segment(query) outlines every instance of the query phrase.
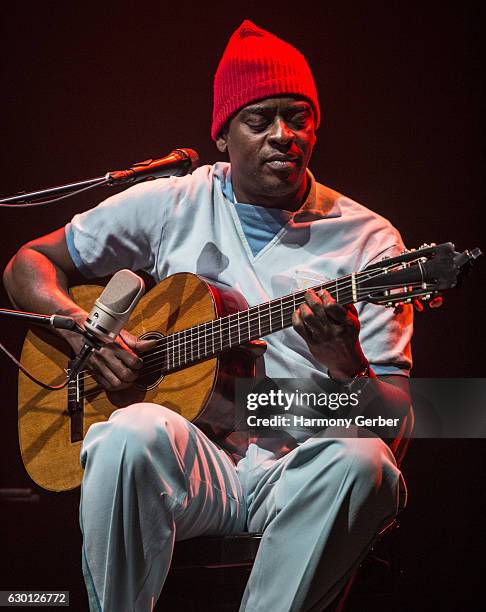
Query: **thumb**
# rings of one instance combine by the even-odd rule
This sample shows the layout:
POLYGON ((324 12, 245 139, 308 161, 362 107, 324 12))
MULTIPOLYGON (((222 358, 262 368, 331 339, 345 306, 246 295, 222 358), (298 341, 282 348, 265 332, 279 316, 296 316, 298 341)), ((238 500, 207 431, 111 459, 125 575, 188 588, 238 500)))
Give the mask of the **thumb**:
POLYGON ((137 339, 137 337, 123 329, 120 333, 120 337, 125 344, 133 351, 136 353, 143 352, 151 349, 157 344, 158 340, 156 339, 137 339))
POLYGON ((135 342, 135 346, 132 348, 138 353, 142 353, 147 351, 153 348, 157 345, 158 341, 158 339, 153 338, 155 339, 145 339, 139 340, 138 338, 135 342))

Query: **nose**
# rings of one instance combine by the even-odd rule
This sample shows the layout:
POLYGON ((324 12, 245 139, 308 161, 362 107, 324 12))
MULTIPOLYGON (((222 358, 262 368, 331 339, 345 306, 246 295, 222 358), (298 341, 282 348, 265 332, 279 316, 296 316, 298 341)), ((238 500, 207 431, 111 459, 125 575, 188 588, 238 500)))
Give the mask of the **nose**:
POLYGON ((289 127, 284 119, 276 116, 272 126, 269 135, 269 140, 271 144, 283 146, 288 145, 292 140, 294 136, 294 133, 289 127))

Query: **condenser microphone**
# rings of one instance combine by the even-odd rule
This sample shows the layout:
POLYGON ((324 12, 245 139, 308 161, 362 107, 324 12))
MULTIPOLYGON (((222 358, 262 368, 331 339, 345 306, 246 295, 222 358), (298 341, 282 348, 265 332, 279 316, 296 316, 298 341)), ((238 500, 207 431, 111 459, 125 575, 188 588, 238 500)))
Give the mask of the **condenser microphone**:
POLYGON ((144 293, 145 287, 143 279, 129 270, 123 269, 116 273, 111 279, 92 308, 84 325, 86 333, 86 341, 80 352, 70 364, 69 376, 71 380, 78 374, 94 348, 98 348, 100 344, 114 341, 123 327, 127 322, 131 314, 144 293))
POLYGON ((154 160, 150 159, 135 164, 131 166, 126 170, 114 171, 108 172, 105 177, 110 185, 124 184, 129 183, 134 184, 143 181, 172 176, 183 176, 196 168, 199 162, 199 156, 197 152, 191 149, 185 148, 174 149, 169 155, 162 158, 154 160))
POLYGON ((117 337, 121 329, 127 322, 138 302, 144 293, 145 287, 143 279, 129 270, 123 269, 116 273, 111 279, 95 303, 85 322, 85 328, 88 333, 103 342, 111 342, 117 337))

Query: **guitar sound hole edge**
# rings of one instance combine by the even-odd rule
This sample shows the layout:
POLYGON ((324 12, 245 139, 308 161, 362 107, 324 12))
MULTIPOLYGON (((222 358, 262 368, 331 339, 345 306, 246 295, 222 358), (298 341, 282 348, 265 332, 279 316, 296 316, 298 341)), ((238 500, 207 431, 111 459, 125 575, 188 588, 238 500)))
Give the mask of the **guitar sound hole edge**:
MULTIPOLYGON (((164 375, 161 373, 161 369, 157 368, 152 372, 152 366, 148 365, 148 372, 144 374, 144 366, 142 366, 139 377, 135 383, 135 387, 141 390, 146 391, 153 389, 164 379, 164 375)), ((159 341, 162 340, 165 336, 159 332, 155 331, 149 331, 139 336, 139 340, 150 340, 155 339, 159 341)))

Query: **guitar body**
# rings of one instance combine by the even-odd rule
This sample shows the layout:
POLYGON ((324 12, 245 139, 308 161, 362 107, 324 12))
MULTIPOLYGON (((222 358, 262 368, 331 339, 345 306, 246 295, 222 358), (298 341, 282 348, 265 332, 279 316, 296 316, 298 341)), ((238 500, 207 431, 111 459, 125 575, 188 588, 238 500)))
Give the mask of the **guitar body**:
MULTIPOLYGON (((76 413, 78 436, 73 436, 73 417, 67 408, 77 388, 67 387, 60 391, 51 391, 40 388, 20 372, 19 376, 18 413, 20 447, 24 464, 31 478, 45 489, 59 491, 68 490, 79 486, 83 473, 79 457, 83 437, 92 424, 107 420, 114 410, 139 402, 151 402, 165 406, 193 422, 214 439, 221 439, 233 429, 235 424, 234 403, 234 381, 236 377, 250 378, 254 375, 255 355, 241 347, 166 375, 156 375, 142 388, 133 387, 118 393, 108 393, 89 375, 82 385, 84 396, 81 413, 76 413)), ((179 273, 165 279, 144 296, 136 307, 126 328, 137 337, 161 337, 246 308, 247 304, 243 297, 232 289, 211 284, 199 276, 186 273, 179 273)), ((64 381, 72 354, 67 343, 53 334, 43 331, 29 331, 22 350, 21 361, 24 367, 37 378, 51 385, 57 385, 64 381)), ((89 311, 103 288, 98 286, 82 286, 71 289, 72 298, 85 310, 89 311)))

